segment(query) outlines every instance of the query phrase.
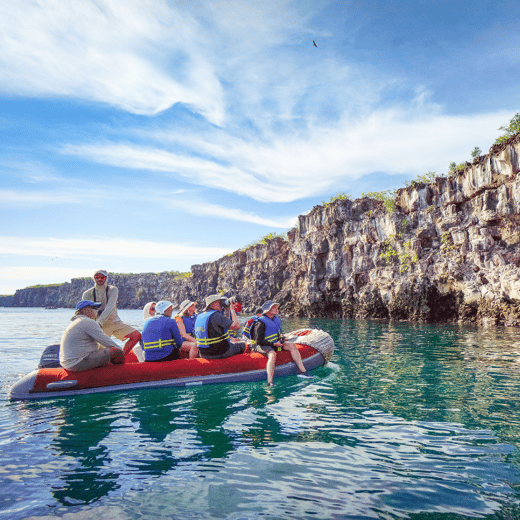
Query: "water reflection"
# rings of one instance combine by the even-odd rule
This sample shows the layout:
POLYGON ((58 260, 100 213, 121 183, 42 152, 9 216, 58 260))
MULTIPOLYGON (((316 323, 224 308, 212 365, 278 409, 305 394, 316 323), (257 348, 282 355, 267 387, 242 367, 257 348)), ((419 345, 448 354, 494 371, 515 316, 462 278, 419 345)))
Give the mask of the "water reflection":
POLYGON ((354 517, 415 518, 466 516, 518 517, 520 411, 515 403, 520 389, 518 337, 514 329, 481 330, 468 328, 396 323, 285 319, 285 330, 311 326, 326 328, 335 338, 336 351, 330 364, 316 371, 317 378, 308 382, 295 377, 281 378, 271 390, 263 382, 84 396, 33 403, 5 403, 0 409, 1 476, 5 484, 0 490, 0 517, 16 520, 38 514, 44 516, 46 507, 64 506, 63 511, 75 513, 85 507, 113 505, 128 518, 350 518, 354 517))
POLYGON ((55 484, 52 489, 53 496, 61 503, 65 505, 72 505, 80 503, 91 503, 108 494, 119 487, 118 483, 119 475, 117 469, 112 466, 111 449, 107 440, 112 431, 114 419, 114 412, 121 397, 116 394, 109 394, 99 400, 99 396, 89 396, 71 399, 66 406, 59 406, 58 426, 50 445, 56 456, 75 461, 74 465, 60 476, 59 483, 55 484))

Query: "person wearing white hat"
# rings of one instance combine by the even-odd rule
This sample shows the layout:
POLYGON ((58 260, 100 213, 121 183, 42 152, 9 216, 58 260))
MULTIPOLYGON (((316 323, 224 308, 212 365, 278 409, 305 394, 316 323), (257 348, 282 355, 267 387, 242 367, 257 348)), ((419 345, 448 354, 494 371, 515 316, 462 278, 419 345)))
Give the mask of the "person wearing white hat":
POLYGON ((75 306, 76 312, 71 319, 72 323, 67 328, 61 338, 59 354, 60 365, 67 370, 77 372, 107 365, 111 362, 115 364, 124 363, 124 356, 122 351, 116 343, 102 331, 101 327, 96 323, 97 311, 101 304, 90 300, 82 300, 75 306))
POLYGON ((141 344, 144 351, 145 361, 152 362, 176 360, 180 358, 180 352, 185 351, 189 353, 190 359, 197 357, 198 353, 196 343, 183 340, 176 322, 172 317, 173 307, 169 301, 161 300, 155 304, 155 315, 145 322, 141 336, 141 344))
POLYGON ((117 313, 118 288, 112 285, 108 286, 108 274, 106 270, 96 270, 93 276, 95 283, 94 287, 84 292, 82 296, 83 300, 89 300, 101 303, 96 321, 101 327, 106 335, 113 336, 122 341, 127 340, 123 350, 125 357, 139 341, 141 336, 139 332, 133 327, 122 322, 117 313))
POLYGON ((281 322, 278 315, 279 311, 279 304, 269 300, 264 303, 262 307, 262 315, 254 319, 251 329, 252 349, 267 357, 268 361, 266 367, 268 386, 275 386, 273 381, 276 362, 276 351, 288 350, 297 366, 300 371, 299 377, 312 378, 313 376, 309 374, 302 362, 301 356, 297 347, 294 343, 285 342, 282 332, 281 322))
POLYGON ((205 298, 206 306, 204 312, 198 315, 195 322, 195 334, 200 357, 208 359, 221 359, 244 353, 247 346, 245 342, 228 340, 230 336, 229 331, 240 329, 240 324, 234 308, 230 304, 230 317, 226 316, 223 311, 223 303, 227 303, 227 298, 219 294, 214 294, 205 298))
POLYGON ((153 301, 149 302, 144 306, 143 311, 143 318, 145 321, 151 317, 155 316, 155 306, 157 302, 153 301))

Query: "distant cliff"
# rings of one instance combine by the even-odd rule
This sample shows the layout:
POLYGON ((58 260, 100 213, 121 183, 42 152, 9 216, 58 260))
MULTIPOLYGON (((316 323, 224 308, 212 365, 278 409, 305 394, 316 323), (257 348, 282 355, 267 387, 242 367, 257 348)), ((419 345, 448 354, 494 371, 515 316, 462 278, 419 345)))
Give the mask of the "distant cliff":
MULTIPOLYGON (((440 177, 430 184, 418 183, 398 191, 391 213, 381 201, 369 198, 354 200, 339 200, 327 206, 316 206, 306 215, 299 216, 297 228, 288 231, 288 240, 276 238, 234 253, 213 262, 193 266, 189 277, 182 277, 169 273, 110 276, 109 283, 119 286, 119 308, 139 308, 151 300, 168 299, 177 304, 187 297, 202 302, 205 295, 220 291, 228 295, 237 295, 248 312, 267 298, 279 301, 285 315, 395 319, 429 322, 451 322, 520 325, 520 134, 503 143, 492 147, 489 154, 478 158, 451 177, 440 177)), ((76 279, 59 286, 29 288, 16 291, 10 306, 72 306, 93 281, 84 279, 76 279)))

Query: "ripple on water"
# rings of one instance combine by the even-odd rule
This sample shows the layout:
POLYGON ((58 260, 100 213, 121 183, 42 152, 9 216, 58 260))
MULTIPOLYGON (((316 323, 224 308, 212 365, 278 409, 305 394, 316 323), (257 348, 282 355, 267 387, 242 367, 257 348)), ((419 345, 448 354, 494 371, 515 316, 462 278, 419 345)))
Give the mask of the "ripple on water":
MULTIPOLYGON (((200 518, 210 519, 405 518, 413 514, 452 519, 454 513, 465 517, 518 518, 520 412, 516 404, 520 388, 517 330, 484 331, 466 328, 386 323, 301 319, 287 322, 286 330, 314 324, 332 332, 337 347, 330 365, 316 371, 316 379, 307 382, 295 377, 280 379, 272 390, 259 383, 93 395, 31 403, 1 401, 0 412, 1 477, 0 518, 15 520, 28 517, 53 518, 141 519, 200 518)), ((3 389, 37 365, 43 344, 57 342, 71 315, 70 310, 11 312, 6 328, 5 313, 0 312, 1 352, 6 361, 0 381, 3 389)), ((125 311, 124 319, 142 325, 141 311, 125 311)))

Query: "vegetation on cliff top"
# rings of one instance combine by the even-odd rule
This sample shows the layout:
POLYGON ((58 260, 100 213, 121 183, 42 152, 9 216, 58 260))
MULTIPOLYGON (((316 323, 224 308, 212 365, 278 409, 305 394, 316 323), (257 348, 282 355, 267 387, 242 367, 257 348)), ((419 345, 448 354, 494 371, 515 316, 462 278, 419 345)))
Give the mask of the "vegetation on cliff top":
POLYGON ((520 113, 516 113, 514 117, 512 118, 507 126, 505 125, 498 128, 506 133, 501 136, 495 140, 495 144, 500 144, 508 139, 520 131, 520 113))
MULTIPOLYGON (((395 209, 395 201, 398 189, 375 192, 362 193, 361 198, 367 197, 377 200, 382 201, 386 210, 391 214, 395 209)), ((508 125, 502 126, 498 128, 506 133, 496 139, 494 144, 500 144, 508 139, 520 131, 520 113, 517 113, 510 121, 508 125)), ((403 181, 406 187, 414 187, 421 183, 428 184, 433 183, 438 176, 435 172, 429 171, 424 174, 420 174, 414 179, 410 181, 403 181)), ((344 193, 339 193, 330 197, 329 201, 322 201, 322 206, 326 207, 339 200, 350 199, 350 196, 344 193)), ((466 167, 466 162, 458 163, 451 161, 447 175, 452 176, 466 167)), ((476 145, 470 154, 474 160, 482 154, 482 150, 476 145)))
MULTIPOLYGON (((272 232, 267 234, 252 242, 243 248, 239 249, 239 251, 246 251, 249 249, 258 245, 266 245, 271 241, 276 239, 280 239, 286 241, 288 240, 287 232, 281 233, 276 233, 272 232)), ((233 254, 232 252, 225 256, 232 256, 233 254)))

